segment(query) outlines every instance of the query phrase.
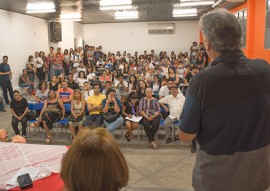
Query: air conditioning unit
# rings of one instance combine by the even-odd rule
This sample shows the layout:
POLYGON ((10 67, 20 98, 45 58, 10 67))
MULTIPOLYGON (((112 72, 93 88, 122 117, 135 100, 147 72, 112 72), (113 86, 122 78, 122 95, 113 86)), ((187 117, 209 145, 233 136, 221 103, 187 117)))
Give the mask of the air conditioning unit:
POLYGON ((170 34, 174 34, 174 23, 148 23, 148 34, 151 35, 159 35, 170 34))

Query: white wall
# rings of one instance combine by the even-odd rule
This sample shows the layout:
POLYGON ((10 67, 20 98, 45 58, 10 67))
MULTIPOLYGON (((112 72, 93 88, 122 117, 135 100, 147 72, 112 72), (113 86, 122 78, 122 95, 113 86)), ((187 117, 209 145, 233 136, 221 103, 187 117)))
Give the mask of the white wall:
POLYGON ((83 46, 82 42, 83 42, 84 35, 83 28, 83 24, 82 24, 75 22, 74 23, 74 39, 76 39, 76 43, 74 45, 75 48, 78 48, 79 46, 83 46))
POLYGON ((43 50, 47 54, 49 50, 48 29, 48 25, 47 21, 33 17, 2 10, 0 10, 0 27, 1 25, 0 34, 0 60, 2 63, 2 56, 6 54, 9 58, 9 63, 11 67, 13 74, 13 80, 12 78, 13 87, 18 87, 18 80, 23 68, 25 68, 27 60, 29 55, 34 55, 34 52, 43 50))
POLYGON ((83 36, 84 35, 83 30, 83 24, 75 22, 68 22, 64 21, 66 22, 62 22, 62 41, 55 44, 50 44, 57 47, 61 47, 62 51, 64 51, 64 49, 77 48, 79 48, 75 46, 82 46, 83 36), (77 41, 74 40, 76 39, 77 41))
MULTIPOLYGON (((58 42, 58 47, 61 47, 62 51, 64 51, 64 49, 68 49, 69 50, 70 48, 74 48, 74 29, 73 22, 64 22, 60 23, 62 24, 62 41, 60 42, 58 42)), ((56 48, 55 49, 56 51, 56 48)))
POLYGON ((181 51, 188 51, 193 41, 199 41, 199 32, 198 21, 179 21, 175 23, 175 34, 169 35, 148 35, 148 22, 117 23, 115 24, 108 23, 102 24, 87 24, 83 25, 84 31, 84 40, 85 44, 93 45, 95 46, 102 45, 105 53, 109 51, 116 52, 118 50, 122 52, 126 50, 134 55, 134 51, 141 53, 146 49, 149 53, 151 49, 154 49, 157 53, 162 50, 171 51, 173 50, 177 53, 181 51))

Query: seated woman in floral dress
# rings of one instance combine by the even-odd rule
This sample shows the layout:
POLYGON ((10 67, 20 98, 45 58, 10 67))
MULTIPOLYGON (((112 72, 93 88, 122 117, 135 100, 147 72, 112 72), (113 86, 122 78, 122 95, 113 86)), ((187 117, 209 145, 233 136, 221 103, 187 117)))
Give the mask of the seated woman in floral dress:
POLYGON ((74 139, 75 135, 75 127, 77 127, 79 128, 79 132, 83 127, 83 126, 85 119, 85 112, 86 102, 84 99, 80 90, 75 90, 71 103, 71 115, 69 118, 69 127, 71 134, 74 139))
POLYGON ((46 142, 48 145, 49 143, 50 145, 52 136, 50 130, 51 129, 53 128, 53 123, 54 123, 64 118, 65 113, 65 109, 62 100, 57 98, 57 94, 56 93, 54 90, 49 90, 47 100, 45 100, 44 105, 39 117, 40 121, 42 121, 43 125, 47 135, 46 142))

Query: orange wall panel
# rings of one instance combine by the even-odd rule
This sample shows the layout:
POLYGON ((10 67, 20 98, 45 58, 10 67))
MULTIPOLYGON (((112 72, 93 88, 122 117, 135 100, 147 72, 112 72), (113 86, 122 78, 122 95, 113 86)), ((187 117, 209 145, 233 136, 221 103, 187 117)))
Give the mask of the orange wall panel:
POLYGON ((265 49, 264 45, 265 35, 266 12, 266 11, 266 0, 247 0, 246 2, 228 11, 234 13, 244 9, 247 9, 247 39, 246 48, 242 50, 244 51, 247 57, 252 58, 261 58, 267 60, 270 64, 270 49, 265 49))

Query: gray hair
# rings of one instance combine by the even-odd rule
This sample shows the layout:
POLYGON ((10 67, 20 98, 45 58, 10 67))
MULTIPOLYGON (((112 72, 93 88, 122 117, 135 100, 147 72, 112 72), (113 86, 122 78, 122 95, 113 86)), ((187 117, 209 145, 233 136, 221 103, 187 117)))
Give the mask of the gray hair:
POLYGON ((199 24, 200 27, 203 34, 203 35, 211 45, 214 50, 220 53, 222 52, 233 51, 241 48, 242 42, 242 29, 240 24, 237 18, 232 14, 226 10, 224 9, 217 9, 213 11, 203 15, 200 19, 199 24))

